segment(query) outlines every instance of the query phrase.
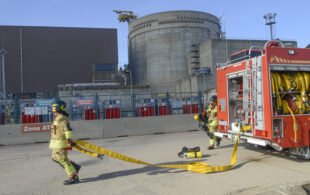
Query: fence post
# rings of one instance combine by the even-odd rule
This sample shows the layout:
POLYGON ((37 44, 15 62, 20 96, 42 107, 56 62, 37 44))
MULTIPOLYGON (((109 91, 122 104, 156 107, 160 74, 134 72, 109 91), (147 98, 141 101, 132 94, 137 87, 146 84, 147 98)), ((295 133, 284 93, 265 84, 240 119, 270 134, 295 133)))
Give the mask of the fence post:
MULTIPOLYGON (((173 114, 171 113, 170 112, 170 96, 168 90, 166 93, 166 102, 167 106, 166 107, 167 111, 167 115, 173 114)), ((172 112, 172 109, 171 110, 172 112)))
POLYGON ((133 117, 136 117, 136 105, 135 107, 136 99, 135 94, 133 91, 131 95, 132 105, 132 113, 133 117))
POLYGON ((19 100, 16 94, 14 97, 15 112, 14 110, 14 119, 15 117, 14 123, 17 124, 19 123, 20 115, 20 107, 19 100))
POLYGON ((100 112, 98 112, 98 108, 99 108, 98 104, 99 100, 98 94, 96 92, 95 99, 95 107, 96 119, 101 118, 99 116, 100 112))
POLYGON ((202 101, 202 94, 200 90, 198 92, 198 97, 199 109, 199 113, 202 113, 203 112, 202 101))
POLYGON ((0 110, 1 111, 0 114, 1 117, 0 118, 1 119, 0 124, 4 124, 3 125, 5 124, 6 110, 6 105, 2 104, 0 110))
POLYGON ((73 104, 71 99, 70 101, 70 115, 72 121, 73 119, 73 104))

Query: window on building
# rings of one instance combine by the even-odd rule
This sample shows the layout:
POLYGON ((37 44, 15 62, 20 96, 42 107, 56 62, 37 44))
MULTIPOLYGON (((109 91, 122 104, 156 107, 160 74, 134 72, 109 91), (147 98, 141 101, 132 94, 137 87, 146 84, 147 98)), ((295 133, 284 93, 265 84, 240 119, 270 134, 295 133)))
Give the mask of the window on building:
POLYGON ((96 72, 101 71, 115 71, 116 67, 114 64, 95 64, 95 70, 96 72))

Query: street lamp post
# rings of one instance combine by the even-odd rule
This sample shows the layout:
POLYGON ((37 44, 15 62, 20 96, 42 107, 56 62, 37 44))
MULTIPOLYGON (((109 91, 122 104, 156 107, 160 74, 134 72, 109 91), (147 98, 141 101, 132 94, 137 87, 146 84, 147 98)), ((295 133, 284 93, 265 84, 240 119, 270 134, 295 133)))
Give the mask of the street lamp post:
POLYGON ((129 74, 130 78, 131 91, 131 95, 133 93, 132 82, 132 75, 131 70, 126 70, 126 72, 129 72, 130 76, 129 74))
POLYGON ((135 94, 133 93, 132 80, 132 74, 131 70, 126 70, 127 74, 129 72, 130 79, 131 91, 132 108, 132 116, 135 117, 136 117, 136 111, 135 102, 136 104, 135 94))
POLYGON ((5 107, 6 101, 6 90, 5 75, 5 62, 4 57, 5 59, 5 54, 7 54, 7 51, 5 49, 1 49, 0 52, 0 53, 2 57, 2 78, 3 94, 3 104, 5 107))
POLYGON ((273 40, 273 38, 272 25, 276 23, 275 20, 275 18, 277 14, 276 13, 270 14, 272 13, 267 13, 269 14, 264 15, 264 17, 266 21, 266 25, 269 25, 270 27, 271 40, 273 40))

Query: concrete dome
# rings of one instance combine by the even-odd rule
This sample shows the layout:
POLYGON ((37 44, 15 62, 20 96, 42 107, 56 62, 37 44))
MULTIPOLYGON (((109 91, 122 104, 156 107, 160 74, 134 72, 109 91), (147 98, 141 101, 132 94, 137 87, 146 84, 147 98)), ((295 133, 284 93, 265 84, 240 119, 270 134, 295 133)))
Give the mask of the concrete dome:
POLYGON ((186 77, 188 73, 189 52, 193 49, 192 45, 198 44, 210 39, 219 38, 221 33, 220 28, 219 19, 213 15, 207 13, 194 11, 170 11, 168 12, 162 12, 149 15, 139 18, 129 24, 129 38, 128 42, 129 60, 129 67, 132 71, 133 79, 135 84, 150 84, 153 92, 175 91, 175 88, 177 80, 186 77))

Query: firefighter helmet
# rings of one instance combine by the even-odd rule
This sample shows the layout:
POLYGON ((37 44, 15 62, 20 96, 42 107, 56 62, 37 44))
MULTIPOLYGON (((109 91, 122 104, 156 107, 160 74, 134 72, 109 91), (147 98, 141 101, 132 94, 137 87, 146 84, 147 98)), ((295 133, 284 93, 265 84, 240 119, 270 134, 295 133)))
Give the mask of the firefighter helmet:
POLYGON ((66 110, 66 103, 64 101, 58 100, 52 104, 52 107, 55 107, 55 111, 54 109, 53 112, 61 112, 66 110))
POLYGON ((217 96, 215 95, 213 95, 210 99, 211 102, 216 102, 217 100, 217 96))

